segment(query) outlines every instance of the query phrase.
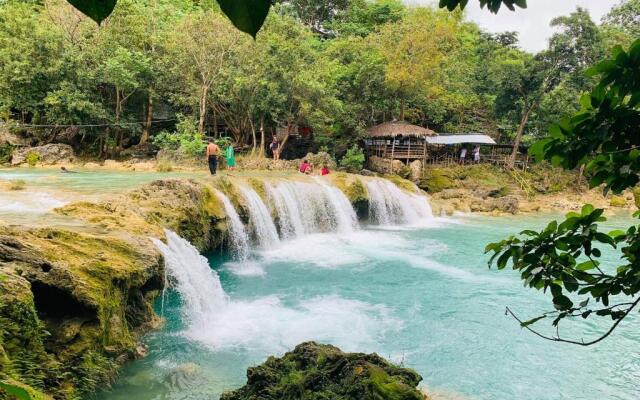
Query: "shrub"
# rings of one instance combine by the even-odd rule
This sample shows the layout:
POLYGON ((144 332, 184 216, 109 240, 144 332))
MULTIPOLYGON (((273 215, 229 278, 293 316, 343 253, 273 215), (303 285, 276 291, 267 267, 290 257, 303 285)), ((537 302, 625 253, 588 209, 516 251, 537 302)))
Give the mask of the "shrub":
POLYGON ((170 132, 164 131, 154 136, 153 143, 163 149, 180 150, 189 155, 195 156, 203 154, 206 147, 203 135, 198 132, 195 120, 178 114, 177 118, 178 120, 175 132, 170 132))
POLYGON ((158 162, 156 166, 156 171, 161 172, 170 172, 173 170, 173 166, 171 162, 166 160, 165 160, 158 162))
POLYGON ((638 186, 633 189, 634 198, 636 207, 639 209, 640 209, 640 186, 638 186))
POLYGON ((16 180, 10 181, 9 190, 16 191, 24 190, 26 186, 26 182, 23 180, 20 179, 16 180))
POLYGON ((2 143, 4 144, 0 144, 0 164, 3 164, 8 163, 11 161, 12 155, 14 148, 11 144, 7 143, 2 143))
POLYGON ((340 165, 345 168, 350 172, 357 172, 362 170, 364 165, 365 157, 363 151, 357 145, 353 145, 347 152, 340 162, 340 165))
POLYGON ((29 152, 26 157, 26 161, 28 164, 28 165, 32 167, 36 166, 36 165, 40 159, 40 155, 38 153, 34 152, 29 152))

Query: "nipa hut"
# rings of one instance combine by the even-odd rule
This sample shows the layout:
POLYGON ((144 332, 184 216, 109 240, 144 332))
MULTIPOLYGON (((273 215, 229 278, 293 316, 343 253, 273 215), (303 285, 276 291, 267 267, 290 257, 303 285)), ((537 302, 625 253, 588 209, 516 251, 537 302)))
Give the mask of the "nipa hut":
POLYGON ((435 132, 429 129, 415 125, 402 121, 394 121, 392 122, 387 122, 371 127, 366 130, 367 137, 365 140, 365 150, 368 156, 375 156, 390 160, 400 160, 408 163, 413 160, 422 160, 423 164, 427 161, 427 137, 438 136, 435 132))

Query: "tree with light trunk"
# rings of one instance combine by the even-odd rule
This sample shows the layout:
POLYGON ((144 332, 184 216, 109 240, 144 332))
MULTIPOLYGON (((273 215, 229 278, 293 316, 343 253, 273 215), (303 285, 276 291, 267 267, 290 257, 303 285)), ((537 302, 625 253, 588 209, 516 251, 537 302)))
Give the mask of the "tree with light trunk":
POLYGON ((198 133, 204 133, 206 120, 210 105, 209 101, 212 87, 223 75, 225 66, 230 60, 241 35, 223 16, 213 11, 199 11, 187 16, 175 27, 167 45, 167 68, 171 69, 176 79, 175 83, 177 91, 175 98, 178 102, 189 106, 197 102, 198 118, 198 133))

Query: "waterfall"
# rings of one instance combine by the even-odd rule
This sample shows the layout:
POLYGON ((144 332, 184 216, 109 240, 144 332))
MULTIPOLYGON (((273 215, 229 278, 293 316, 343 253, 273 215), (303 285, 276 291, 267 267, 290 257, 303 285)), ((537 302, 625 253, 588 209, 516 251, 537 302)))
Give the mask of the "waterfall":
POLYGON ((258 244, 262 247, 270 247, 275 245, 279 242, 279 238, 277 230, 268 208, 258 194, 252 188, 241 186, 239 188, 246 201, 249 212, 250 224, 258 244))
POLYGON ((408 193, 400 189, 394 184, 386 180, 378 179, 374 179, 367 182, 367 186, 370 202, 370 217, 372 221, 380 225, 403 224, 413 224, 433 218, 431 208, 425 196, 408 193))
POLYGON ((237 212, 228 197, 219 191, 215 190, 217 196, 223 204, 227 218, 227 223, 228 225, 232 248, 238 260, 245 260, 248 258, 249 248, 249 239, 244 226, 237 212))
POLYGON ((199 254, 198 250, 186 240, 171 231, 165 230, 168 244, 156 239, 151 239, 163 255, 168 275, 178 290, 184 303, 183 316, 191 328, 205 327, 207 320, 219 310, 227 305, 229 300, 222 287, 217 273, 210 268, 207 259, 199 254))
POLYGON ((281 181, 274 185, 267 185, 267 192, 274 205, 282 237, 286 239, 300 237, 306 234, 329 231, 336 232, 351 232, 357 227, 357 218, 352 206, 349 201, 339 189, 320 182, 313 183, 294 181, 281 181))

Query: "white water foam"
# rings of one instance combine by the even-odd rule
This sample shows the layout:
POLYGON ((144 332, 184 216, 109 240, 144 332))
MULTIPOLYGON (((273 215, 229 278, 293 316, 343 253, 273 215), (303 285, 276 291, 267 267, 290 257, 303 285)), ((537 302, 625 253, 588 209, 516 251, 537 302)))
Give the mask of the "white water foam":
POLYGON ((246 201, 249 212, 250 225, 258 245, 262 247, 273 247, 279 242, 279 238, 277 230, 268 208, 258 194, 252 189, 248 187, 240 186, 239 189, 246 201))
POLYGON ((337 232, 344 233, 354 231, 358 226, 357 217, 353 208, 346 196, 338 189, 318 180, 314 183, 291 181, 281 181, 274 185, 267 185, 267 192, 274 205, 281 234, 284 239, 298 238, 312 233, 325 232, 337 232))
POLYGON ((407 224, 416 225, 420 225, 434 220, 431 208, 429 204, 428 199, 424 196, 408 193, 400 189, 394 183, 381 179, 373 179, 367 181, 367 186, 370 202, 370 219, 375 223, 382 225, 402 225, 407 224))
POLYGON ((55 208, 63 206, 69 202, 56 198, 45 192, 32 192, 24 191, 22 192, 17 192, 3 193, 0 197, 0 213, 15 214, 21 213, 42 214, 49 212, 55 208))
POLYGON ((249 238, 245 230, 245 228, 237 212, 233 206, 229 198, 216 189, 216 194, 222 203, 226 213, 231 242, 231 246, 235 255, 238 260, 247 260, 249 253, 249 238))
POLYGON ((158 240, 153 240, 165 258, 165 266, 183 301, 183 317, 187 326, 183 333, 188 339, 196 341, 212 349, 256 349, 271 353, 284 351, 303 341, 314 340, 331 342, 348 350, 356 350, 375 345, 380 336, 391 330, 402 328, 400 322, 392 317, 386 307, 343 298, 336 296, 320 296, 289 305, 279 296, 267 296, 252 300, 231 301, 223 290, 217 273, 210 268, 207 261, 189 242, 172 232, 167 231, 167 245, 158 240))

